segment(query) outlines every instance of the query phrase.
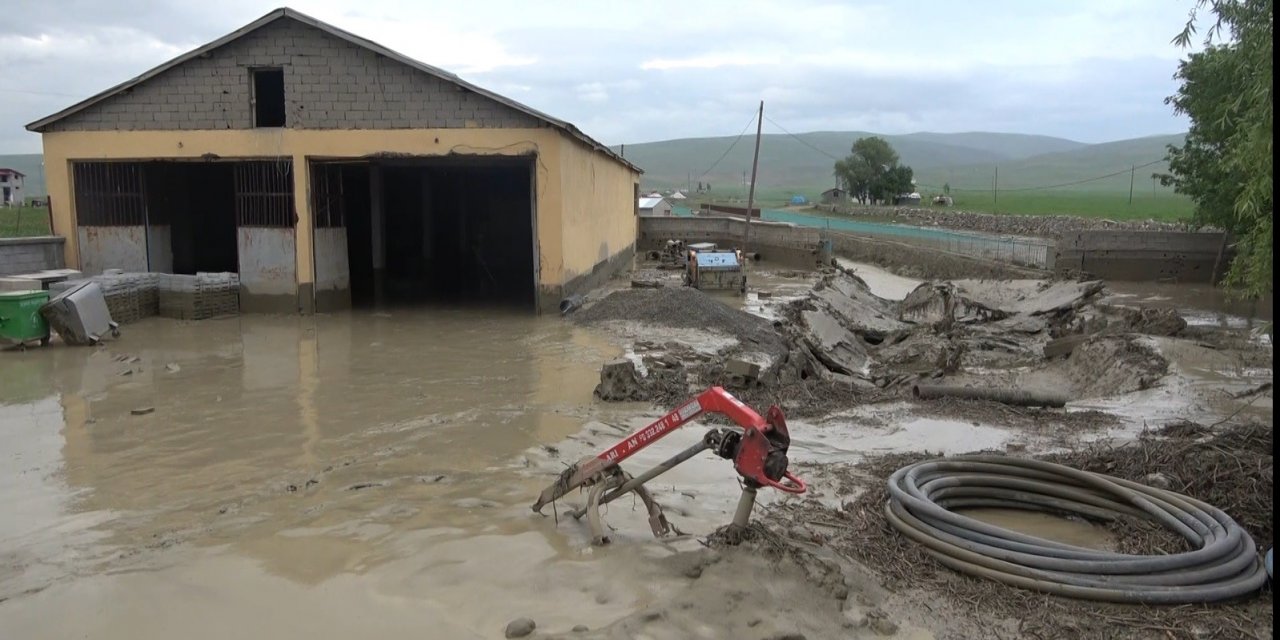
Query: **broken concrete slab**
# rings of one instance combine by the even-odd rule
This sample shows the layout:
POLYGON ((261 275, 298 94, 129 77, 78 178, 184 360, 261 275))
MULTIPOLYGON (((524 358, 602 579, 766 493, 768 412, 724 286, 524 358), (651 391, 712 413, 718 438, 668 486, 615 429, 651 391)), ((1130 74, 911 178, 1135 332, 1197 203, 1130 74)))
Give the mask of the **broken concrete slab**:
POLYGON ((898 316, 902 321, 945 329, 957 323, 974 323, 1001 320, 1010 314, 973 300, 950 282, 941 283, 923 283, 914 290, 900 303, 898 316))
POLYGON ((730 386, 741 388, 754 384, 760 380, 761 368, 759 364, 740 359, 734 358, 726 361, 725 366, 725 372, 728 377, 730 386))
POLYGON ((806 331, 805 340, 815 357, 832 371, 848 375, 864 375, 868 362, 868 354, 861 340, 851 331, 847 329, 831 314, 824 311, 806 310, 801 312, 801 318, 806 331))
POLYGON ((841 270, 823 277, 815 286, 809 299, 819 307, 825 307, 836 316, 846 328, 857 333, 883 335, 908 329, 907 325, 899 320, 897 303, 874 295, 864 280, 849 272, 841 270))

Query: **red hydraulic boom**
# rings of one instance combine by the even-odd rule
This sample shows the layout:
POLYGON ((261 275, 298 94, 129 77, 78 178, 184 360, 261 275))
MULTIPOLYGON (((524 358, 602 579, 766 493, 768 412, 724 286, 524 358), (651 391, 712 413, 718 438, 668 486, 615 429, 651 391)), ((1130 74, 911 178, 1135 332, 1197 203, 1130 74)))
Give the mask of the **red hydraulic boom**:
POLYGON ((742 477, 744 489, 733 524, 745 525, 755 500, 758 487, 771 487, 794 495, 806 492, 806 484, 787 470, 790 439, 782 410, 772 405, 763 417, 720 387, 712 387, 597 456, 585 458, 564 471, 554 483, 542 492, 531 508, 540 514, 543 506, 580 487, 590 487, 587 506, 572 513, 576 517, 589 514, 595 543, 608 543, 599 519, 598 507, 632 491, 637 493, 649 511, 651 526, 656 536, 666 535, 671 529, 657 504, 643 487, 645 483, 702 451, 710 449, 722 458, 732 460, 736 471, 742 477), (704 413, 719 413, 731 419, 741 429, 719 428, 709 430, 702 441, 645 473, 634 477, 622 471, 619 464, 632 455, 704 413))

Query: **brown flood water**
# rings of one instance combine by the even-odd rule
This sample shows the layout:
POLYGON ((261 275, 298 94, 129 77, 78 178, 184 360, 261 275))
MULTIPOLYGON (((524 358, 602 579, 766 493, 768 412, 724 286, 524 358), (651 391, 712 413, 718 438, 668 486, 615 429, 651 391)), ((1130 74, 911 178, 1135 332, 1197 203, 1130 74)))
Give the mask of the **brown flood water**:
POLYGON ((646 585, 642 554, 595 552, 549 518, 534 518, 527 508, 547 477, 526 469, 528 449, 576 434, 597 410, 590 401, 600 362, 620 352, 605 339, 558 320, 457 311, 420 310, 295 318, 257 317, 185 323, 153 318, 125 327, 123 338, 102 348, 52 347, 0 355, 0 505, 0 638, 299 637, 495 637, 514 616, 534 615, 542 626, 606 623, 634 609, 663 584, 656 578, 646 585), (631 574, 631 582, 618 586, 598 575, 603 568, 631 574))

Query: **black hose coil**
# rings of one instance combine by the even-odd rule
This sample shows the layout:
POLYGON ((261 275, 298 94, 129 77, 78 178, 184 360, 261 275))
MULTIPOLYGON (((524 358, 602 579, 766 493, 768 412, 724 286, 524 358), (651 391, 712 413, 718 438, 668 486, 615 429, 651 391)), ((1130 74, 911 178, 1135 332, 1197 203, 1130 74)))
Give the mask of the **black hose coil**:
POLYGON ((922 462, 899 469, 889 478, 886 517, 895 529, 925 547, 927 552, 950 569, 1027 589, 1075 598, 1125 603, 1172 604, 1215 602, 1243 596, 1259 590, 1268 578, 1256 547, 1249 534, 1221 510, 1189 497, 1125 480, 1042 461, 1010 457, 974 455, 922 462), (1150 519, 1170 528, 1190 543, 1193 551, 1164 555, 1134 555, 1098 550, 1051 541, 982 522, 948 510, 980 507, 1019 509, 1081 516, 1093 520, 1113 520, 1121 514, 1150 519))

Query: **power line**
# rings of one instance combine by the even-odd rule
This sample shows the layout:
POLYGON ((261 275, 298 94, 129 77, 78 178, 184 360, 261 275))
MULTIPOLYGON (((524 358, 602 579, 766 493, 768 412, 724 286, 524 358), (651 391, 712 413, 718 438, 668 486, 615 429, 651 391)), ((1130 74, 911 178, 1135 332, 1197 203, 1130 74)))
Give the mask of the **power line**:
POLYGON ((1033 187, 1028 187, 1008 189, 999 189, 1003 192, 1018 192, 1051 189, 1077 185, 1113 177, 1129 173, 1139 168, 1144 168, 1164 162, 1164 159, 1159 159, 1141 165, 1133 166, 1127 171, 1123 170, 1100 176, 1069 182, 1051 185, 1045 185, 1033 187))
POLYGON ((767 116, 765 116, 765 120, 777 127, 781 131, 802 144, 833 160, 838 161, 841 159, 817 147, 801 138, 797 135, 792 133, 777 123, 767 116))
POLYGON ((750 120, 749 120, 735 139, 716 161, 706 170, 701 173, 698 177, 699 181, 710 172, 723 160, 742 138, 750 127, 756 120, 757 116, 754 112, 750 120))

